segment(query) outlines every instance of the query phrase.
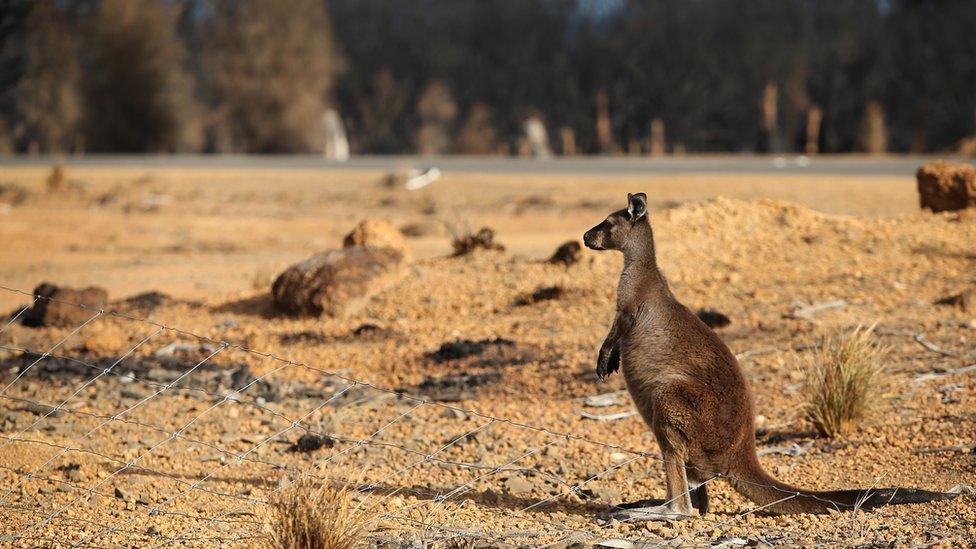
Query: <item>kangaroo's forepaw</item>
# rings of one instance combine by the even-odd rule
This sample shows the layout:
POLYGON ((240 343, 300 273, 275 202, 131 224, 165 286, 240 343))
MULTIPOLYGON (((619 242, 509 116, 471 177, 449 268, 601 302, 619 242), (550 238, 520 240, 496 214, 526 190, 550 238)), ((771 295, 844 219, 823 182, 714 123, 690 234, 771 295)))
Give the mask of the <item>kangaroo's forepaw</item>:
POLYGON ((602 381, 606 381, 610 374, 617 371, 619 367, 619 362, 615 362, 610 360, 598 360, 598 363, 596 371, 598 378, 602 381))
POLYGON ((641 507, 629 509, 619 509, 605 514, 605 519, 613 519, 623 522, 650 521, 668 521, 683 520, 692 518, 692 513, 676 510, 663 505, 649 507, 641 507))

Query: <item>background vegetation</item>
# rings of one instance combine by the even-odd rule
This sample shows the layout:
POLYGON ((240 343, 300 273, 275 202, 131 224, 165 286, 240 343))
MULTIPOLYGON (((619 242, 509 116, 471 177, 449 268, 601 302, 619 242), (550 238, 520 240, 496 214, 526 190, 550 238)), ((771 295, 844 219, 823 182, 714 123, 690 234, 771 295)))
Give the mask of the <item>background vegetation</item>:
POLYGON ((0 0, 0 152, 319 152, 322 147, 322 118, 326 109, 336 108, 345 124, 353 153, 435 153, 514 154, 523 149, 524 120, 533 115, 542 119, 556 153, 635 153, 695 151, 921 152, 954 150, 976 131, 976 40, 971 39, 976 3, 963 0, 309 0, 0 0))

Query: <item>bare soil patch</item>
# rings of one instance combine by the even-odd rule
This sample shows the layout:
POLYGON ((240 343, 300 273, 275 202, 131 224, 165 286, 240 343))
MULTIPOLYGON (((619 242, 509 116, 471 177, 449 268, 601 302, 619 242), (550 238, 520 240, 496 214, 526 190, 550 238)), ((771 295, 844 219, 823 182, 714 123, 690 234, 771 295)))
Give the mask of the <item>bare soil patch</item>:
MULTIPOLYGON (((857 179, 691 176, 613 180, 540 176, 447 175, 415 194, 386 188, 381 174, 186 170, 78 169, 64 175, 97 197, 111 189, 113 201, 51 195, 42 200, 45 171, 17 167, 4 176, 33 197, 0 216, 0 285, 31 291, 42 279, 73 287, 102 286, 111 296, 106 313, 83 327, 29 327, 14 323, 0 331, 0 389, 18 378, 0 397, 0 536, 29 532, 10 545, 253 546, 262 534, 265 503, 309 470, 319 481, 353 480, 352 500, 375 503, 367 531, 372 544, 392 547, 464 537, 474 543, 565 547, 617 539, 648 544, 888 545, 907 542, 960 547, 976 537, 976 505, 971 495, 945 502, 821 516, 765 516, 719 480, 709 486, 714 513, 679 523, 602 524, 594 518, 610 504, 664 496, 663 474, 655 443, 627 398, 586 398, 623 389, 619 375, 602 384, 594 376, 596 351, 611 318, 620 257, 583 250, 573 264, 546 262, 560 243, 576 239, 634 191, 648 192, 660 263, 676 295, 693 310, 719 311, 732 321, 718 332, 741 360, 755 394, 763 464, 780 479, 814 489, 903 485, 942 491, 958 483, 976 485, 976 369, 976 320, 970 307, 935 304, 976 284, 976 219, 919 211, 912 178, 857 179), (415 258, 403 278, 345 317, 291 318, 270 310, 269 289, 254 289, 255 273, 276 272, 315 253, 340 247, 344 235, 363 217, 386 217, 395 225, 435 222, 450 215, 495 229, 506 252, 478 250, 455 258, 447 234, 421 233, 407 241, 415 258), (799 359, 826 334, 876 323, 876 335, 891 349, 881 402, 843 439, 820 439, 800 412, 804 379, 799 359), (161 193, 150 210, 125 207, 161 193), (620 414, 621 419, 597 421, 588 416, 620 414)), ((0 289, 0 311, 20 311, 32 298, 0 289)))

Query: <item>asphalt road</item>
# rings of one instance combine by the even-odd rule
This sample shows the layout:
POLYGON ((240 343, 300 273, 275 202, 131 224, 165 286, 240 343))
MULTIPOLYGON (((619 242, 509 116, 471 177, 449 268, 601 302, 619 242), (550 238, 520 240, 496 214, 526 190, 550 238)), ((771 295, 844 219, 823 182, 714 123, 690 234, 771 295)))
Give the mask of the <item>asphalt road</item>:
MULTIPOLYGON (((481 157, 459 156, 426 157, 410 156, 357 156, 343 163, 326 160, 318 155, 87 155, 58 158, 65 166, 217 168, 357 170, 379 171, 396 169, 437 167, 443 172, 470 173, 611 174, 752 173, 771 173, 912 176, 920 165, 939 158, 976 163, 976 159, 964 159, 948 156, 898 156, 876 157, 849 155, 826 156, 768 155, 695 155, 659 158, 639 157, 579 157, 544 160, 509 157, 481 157)), ((49 165, 55 160, 48 156, 0 156, 0 176, 4 166, 49 165)))

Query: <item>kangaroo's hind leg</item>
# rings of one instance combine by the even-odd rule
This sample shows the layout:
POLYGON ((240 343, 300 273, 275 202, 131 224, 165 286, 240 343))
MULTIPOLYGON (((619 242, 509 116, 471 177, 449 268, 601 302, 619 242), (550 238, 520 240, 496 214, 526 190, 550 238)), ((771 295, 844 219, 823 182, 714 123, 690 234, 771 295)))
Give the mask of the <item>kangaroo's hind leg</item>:
POLYGON ((683 457, 673 450, 664 452, 667 499, 659 505, 627 508, 611 513, 610 517, 624 522, 629 521, 660 521, 685 519, 692 517, 692 491, 689 487, 683 457))

